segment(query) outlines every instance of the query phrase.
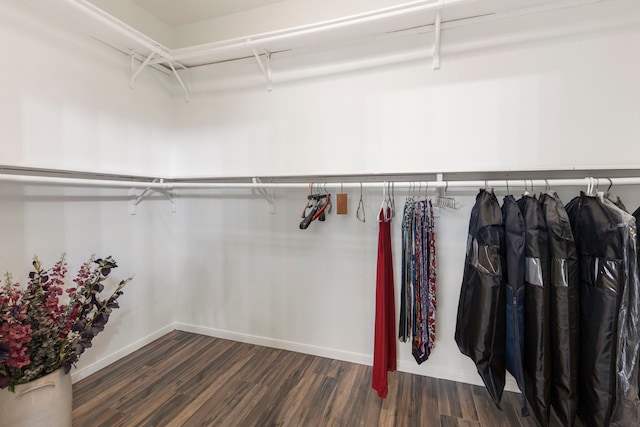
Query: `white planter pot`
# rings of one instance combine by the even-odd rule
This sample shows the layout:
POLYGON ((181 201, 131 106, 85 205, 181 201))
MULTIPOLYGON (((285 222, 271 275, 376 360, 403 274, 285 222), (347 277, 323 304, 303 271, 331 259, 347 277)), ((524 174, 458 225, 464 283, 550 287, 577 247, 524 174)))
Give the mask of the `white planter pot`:
POLYGON ((15 393, 4 389, 0 390, 0 427, 72 427, 72 387, 70 375, 64 374, 64 370, 60 369, 52 373, 28 383, 15 386, 15 393))

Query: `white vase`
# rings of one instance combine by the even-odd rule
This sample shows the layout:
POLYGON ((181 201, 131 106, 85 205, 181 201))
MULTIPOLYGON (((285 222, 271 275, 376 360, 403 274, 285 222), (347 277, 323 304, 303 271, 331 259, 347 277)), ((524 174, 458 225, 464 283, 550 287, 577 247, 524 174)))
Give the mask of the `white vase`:
POLYGON ((11 392, 6 389, 0 390, 0 427, 72 427, 72 387, 70 375, 64 374, 64 370, 60 369, 52 373, 28 383, 15 386, 15 392, 11 392))

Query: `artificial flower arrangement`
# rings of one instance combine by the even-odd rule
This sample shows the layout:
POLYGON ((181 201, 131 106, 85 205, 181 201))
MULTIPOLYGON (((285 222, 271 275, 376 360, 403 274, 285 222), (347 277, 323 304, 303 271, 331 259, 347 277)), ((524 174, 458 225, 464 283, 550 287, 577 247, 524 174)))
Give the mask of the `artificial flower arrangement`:
POLYGON ((117 300, 123 293, 122 289, 132 278, 120 281, 113 292, 106 298, 101 295, 105 288, 103 283, 117 264, 110 256, 103 259, 91 258, 82 265, 73 281, 76 286, 65 288, 67 265, 64 254, 50 270, 44 270, 38 258, 34 257, 33 264, 34 270, 29 275, 28 286, 23 290, 18 283, 14 283, 11 275, 7 273, 4 284, 0 289, 0 388, 8 388, 12 392, 15 385, 26 383, 62 368, 67 374, 85 349, 90 347, 94 337, 104 329, 112 310, 119 307, 117 300))

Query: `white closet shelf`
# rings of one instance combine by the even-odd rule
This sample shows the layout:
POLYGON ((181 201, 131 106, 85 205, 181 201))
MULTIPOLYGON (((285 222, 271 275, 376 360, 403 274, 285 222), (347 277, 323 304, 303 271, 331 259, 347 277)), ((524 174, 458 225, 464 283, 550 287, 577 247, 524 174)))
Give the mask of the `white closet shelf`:
POLYGON ((517 186, 524 183, 538 187, 547 185, 556 186, 576 186, 587 185, 590 179, 596 179, 599 185, 608 185, 610 181, 615 185, 640 185, 640 168, 622 169, 590 169, 494 171, 438 172, 385 173, 330 175, 245 176, 172 178, 168 177, 100 173, 81 171, 48 169, 11 166, 0 166, 0 183, 20 183, 30 185, 43 185, 65 187, 92 187, 165 190, 186 189, 281 189, 307 188, 312 183, 325 188, 369 188, 381 188, 386 184, 393 183, 396 188, 413 188, 421 183, 426 188, 427 183, 430 188, 467 189, 487 185, 495 187, 517 186))
POLYGON ((610 1, 614 0, 521 0, 515 1, 493 0, 426 0, 412 1, 395 6, 310 24, 193 46, 171 49, 85 0, 64 0, 58 1, 24 0, 72 24, 78 29, 103 42, 131 56, 130 86, 134 86, 136 78, 145 67, 151 66, 175 77, 183 88, 188 99, 188 90, 177 71, 209 64, 254 57, 270 86, 272 77, 270 60, 272 56, 301 49, 320 49, 344 45, 344 43, 364 40, 377 41, 402 35, 434 32, 433 43, 425 47, 432 57, 434 68, 438 68, 440 49, 440 31, 458 27, 610 1))

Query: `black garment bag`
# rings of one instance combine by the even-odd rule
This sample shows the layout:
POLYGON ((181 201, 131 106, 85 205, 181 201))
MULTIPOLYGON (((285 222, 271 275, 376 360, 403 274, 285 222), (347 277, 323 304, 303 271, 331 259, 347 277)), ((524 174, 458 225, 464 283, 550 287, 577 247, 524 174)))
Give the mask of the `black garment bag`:
MULTIPOLYGON (((634 211, 632 215, 636 220, 636 239, 638 258, 637 257, 638 267, 638 275, 640 275, 640 232, 637 231, 637 226, 640 225, 640 207, 634 211)), ((638 368, 638 399, 640 399, 640 368, 638 368)), ((640 354, 638 357, 638 363, 640 363, 640 354)))
POLYGON ((578 384, 577 380, 579 357, 579 297, 578 293, 579 281, 578 261, 574 238, 568 215, 561 201, 555 193, 541 194, 540 201, 544 215, 549 238, 550 274, 550 315, 552 378, 551 403, 563 426, 574 426, 578 402, 578 384))
POLYGON ((524 218, 525 226, 525 336, 524 350, 525 392, 529 403, 536 418, 543 427, 549 425, 551 383, 550 318, 549 313, 550 301, 548 239, 548 234, 544 217, 541 207, 536 197, 532 195, 525 195, 518 202, 524 218))
POLYGON ((622 236, 618 221, 609 209, 605 208, 599 198, 583 194, 567 204, 567 211, 572 224, 579 261, 580 345, 580 360, 578 374, 578 385, 580 392, 578 407, 578 415, 587 427, 600 427, 609 425, 615 397, 616 355, 618 328, 617 320, 621 293, 624 282, 622 236))
POLYGON ((525 395, 525 384, 523 366, 524 343, 525 335, 524 325, 525 277, 525 224, 523 215, 516 201, 513 196, 509 195, 504 198, 502 209, 504 232, 504 258, 506 262, 506 369, 513 375, 522 394, 521 409, 523 417, 529 415, 525 395))
POLYGON ((494 193, 481 188, 471 213, 465 263, 456 322, 455 340, 461 352, 473 360, 484 383, 495 404, 499 407, 505 383, 505 363, 506 311, 505 284, 501 256, 503 241, 502 215, 500 207, 494 193))
POLYGON ((620 297, 620 305, 617 318, 618 326, 616 354, 616 393, 611 416, 611 426, 620 427, 637 427, 640 420, 640 400, 638 396, 638 384, 640 349, 640 280, 638 276, 638 263, 636 218, 628 213, 617 196, 607 193, 603 200, 604 206, 610 209, 619 218, 618 227, 622 230, 623 247, 623 276, 624 284, 620 297))

